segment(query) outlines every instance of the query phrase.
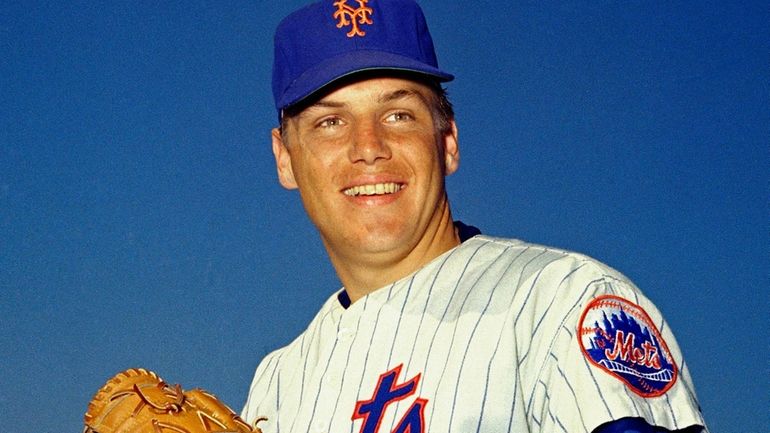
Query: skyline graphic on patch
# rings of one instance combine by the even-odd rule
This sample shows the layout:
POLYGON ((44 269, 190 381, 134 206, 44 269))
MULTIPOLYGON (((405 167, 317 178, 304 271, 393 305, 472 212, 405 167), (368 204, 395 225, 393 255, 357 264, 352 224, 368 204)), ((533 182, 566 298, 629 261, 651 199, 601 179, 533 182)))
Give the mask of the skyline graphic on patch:
POLYGON ((656 397, 664 394, 676 381, 678 371, 666 344, 659 331, 646 312, 639 306, 625 299, 610 294, 593 299, 586 307, 578 324, 578 336, 582 351, 591 363, 625 383, 632 391, 645 398, 656 397))

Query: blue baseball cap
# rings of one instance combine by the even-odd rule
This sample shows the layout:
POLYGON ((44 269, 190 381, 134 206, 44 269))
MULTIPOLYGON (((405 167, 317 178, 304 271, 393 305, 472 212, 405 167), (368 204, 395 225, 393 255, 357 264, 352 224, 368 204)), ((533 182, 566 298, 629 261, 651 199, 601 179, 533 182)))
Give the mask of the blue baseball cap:
POLYGON ((279 24, 274 37, 273 91, 276 107, 280 114, 286 108, 298 103, 339 79, 361 71, 389 70, 414 73, 439 82, 451 81, 454 76, 439 69, 433 43, 422 11, 417 3, 411 0, 327 0, 311 4, 289 15, 279 24))

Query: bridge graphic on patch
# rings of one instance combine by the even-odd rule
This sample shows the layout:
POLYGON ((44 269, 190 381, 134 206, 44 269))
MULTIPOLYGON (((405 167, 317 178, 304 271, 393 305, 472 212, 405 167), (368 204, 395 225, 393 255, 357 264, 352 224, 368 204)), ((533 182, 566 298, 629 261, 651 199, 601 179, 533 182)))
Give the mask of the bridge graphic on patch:
POLYGON ((671 381, 674 376, 674 372, 669 369, 654 373, 641 373, 618 362, 602 359, 598 363, 611 371, 618 373, 626 374, 649 380, 661 382, 666 382, 671 381))

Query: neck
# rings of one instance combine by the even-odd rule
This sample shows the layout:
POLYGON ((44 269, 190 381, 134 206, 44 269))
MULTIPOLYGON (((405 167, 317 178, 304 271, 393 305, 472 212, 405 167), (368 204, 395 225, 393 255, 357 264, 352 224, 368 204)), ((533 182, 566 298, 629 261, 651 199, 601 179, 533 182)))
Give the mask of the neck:
POLYGON ((452 217, 447 204, 443 210, 441 216, 435 224, 429 225, 415 246, 404 253, 394 252, 388 252, 372 254, 360 254, 342 255, 326 246, 331 261, 352 302, 374 291, 411 274, 424 266, 440 255, 460 244, 460 240, 453 223, 452 217))

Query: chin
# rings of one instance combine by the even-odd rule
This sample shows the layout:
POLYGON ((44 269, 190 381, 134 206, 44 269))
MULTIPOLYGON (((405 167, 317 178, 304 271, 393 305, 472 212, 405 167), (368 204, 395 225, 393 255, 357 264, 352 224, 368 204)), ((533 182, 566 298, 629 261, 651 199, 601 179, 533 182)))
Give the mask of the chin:
POLYGON ((401 249, 408 249, 412 246, 409 243, 409 238, 406 227, 400 227, 398 228, 381 226, 376 228, 366 229, 364 233, 352 240, 356 244, 356 248, 362 251, 375 252, 386 252, 401 249))

